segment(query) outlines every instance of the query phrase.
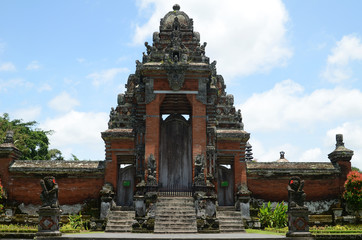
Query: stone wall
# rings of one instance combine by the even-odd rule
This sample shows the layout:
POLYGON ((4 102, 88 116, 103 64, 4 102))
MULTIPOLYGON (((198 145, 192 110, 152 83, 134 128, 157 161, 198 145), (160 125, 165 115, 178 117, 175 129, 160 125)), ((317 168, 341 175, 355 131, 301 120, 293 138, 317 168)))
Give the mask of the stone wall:
POLYGON ((341 175, 340 170, 331 163, 311 163, 306 162, 302 163, 295 163, 286 162, 282 163, 272 162, 259 163, 255 162, 251 162, 246 164, 247 170, 247 182, 248 188, 252 193, 252 197, 259 199, 263 199, 266 201, 286 201, 288 198, 288 193, 286 189, 291 176, 298 176, 305 181, 304 191, 307 193, 307 197, 306 201, 316 201, 334 199, 339 199, 343 191, 343 181, 340 181, 341 175))
POLYGON ((68 205, 81 204, 90 199, 99 199, 99 191, 101 190, 104 183, 104 162, 92 161, 48 161, 26 160, 14 160, 8 168, 9 174, 6 188, 8 195, 8 202, 14 202, 28 204, 41 204, 40 197, 41 190, 40 181, 44 176, 54 176, 59 187, 59 201, 61 205, 68 205))

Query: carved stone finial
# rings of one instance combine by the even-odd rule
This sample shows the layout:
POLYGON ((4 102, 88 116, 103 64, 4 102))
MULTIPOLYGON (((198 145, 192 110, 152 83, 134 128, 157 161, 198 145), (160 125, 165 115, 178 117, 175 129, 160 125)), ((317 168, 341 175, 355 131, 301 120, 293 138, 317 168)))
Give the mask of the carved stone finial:
POLYGON ((179 11, 180 9, 180 5, 176 4, 173 6, 173 10, 175 11, 179 11))
POLYGON ((8 131, 6 132, 6 136, 4 142, 5 143, 14 143, 14 138, 13 140, 14 132, 12 131, 8 131))
POLYGON ((336 147, 343 146, 344 146, 343 138, 343 134, 336 134, 336 147))

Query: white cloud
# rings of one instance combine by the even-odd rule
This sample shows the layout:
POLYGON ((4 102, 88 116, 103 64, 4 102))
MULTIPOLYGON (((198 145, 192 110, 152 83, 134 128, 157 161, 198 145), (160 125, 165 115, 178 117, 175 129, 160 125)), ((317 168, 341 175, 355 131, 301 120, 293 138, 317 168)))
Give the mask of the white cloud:
POLYGON ((0 72, 5 71, 16 71, 16 68, 14 64, 10 62, 7 62, 0 64, 0 72))
POLYGON ((41 66, 38 61, 34 61, 36 60, 32 61, 31 64, 30 62, 26 68, 26 70, 38 70, 42 67, 41 66))
POLYGON ((308 129, 316 126, 325 122, 331 122, 336 120, 343 121, 343 119, 357 119, 362 118, 362 91, 355 89, 346 89, 337 87, 333 89, 319 89, 309 94, 305 93, 302 86, 290 80, 286 80, 276 84, 273 89, 260 93, 255 93, 240 106, 244 116, 245 128, 249 131, 273 131, 283 129, 293 129, 297 128, 308 129))
POLYGON ((30 88, 34 85, 30 82, 26 81, 23 79, 19 78, 15 78, 15 79, 6 80, 0 79, 0 92, 6 92, 8 89, 13 88, 30 88))
POLYGON ((53 90, 52 89, 52 87, 47 83, 42 84, 38 89, 38 92, 49 91, 53 90))
POLYGON ((99 72, 95 72, 88 75, 87 77, 88 79, 92 79, 92 84, 97 87, 104 84, 111 83, 119 73, 122 73, 130 71, 126 68, 110 68, 112 69, 103 70, 99 72))
MULTIPOLYGON (((218 71, 225 76, 227 82, 230 78, 240 75, 248 75, 256 72, 265 71, 275 67, 284 65, 291 56, 293 52, 288 45, 286 39, 287 25, 289 18, 287 10, 281 1, 277 0, 242 1, 238 0, 227 1, 209 0, 199 1, 185 0, 179 2, 182 11, 186 12, 189 16, 194 19, 194 30, 200 32, 202 41, 208 42, 206 50, 206 54, 212 60, 217 58, 218 64, 218 71)), ((148 21, 142 26, 136 25, 133 40, 135 44, 141 44, 147 39, 151 38, 154 31, 158 31, 160 19, 168 12, 172 9, 172 3, 167 0, 142 0, 138 2, 140 14, 147 15, 152 5, 155 6, 148 21)))
POLYGON ((357 121, 352 121, 343 123, 342 125, 330 130, 326 133, 325 141, 327 145, 335 144, 335 138, 336 134, 342 134, 344 135, 344 139, 345 147, 354 151, 354 155, 351 160, 352 166, 355 166, 362 170, 362 146, 361 142, 362 136, 362 120, 355 120, 357 121))
POLYGON ((33 121, 37 119, 41 114, 42 108, 39 106, 32 106, 34 107, 25 108, 16 110, 11 114, 12 118, 18 119, 22 119, 25 121, 33 121))
POLYGON ((71 153, 82 159, 93 159, 104 160, 104 143, 100 135, 101 132, 107 129, 108 114, 104 112, 92 113, 94 112, 78 112, 73 110, 63 115, 53 118, 48 118, 41 126, 42 129, 50 130, 54 130, 54 132, 50 137, 51 148, 56 148, 62 151, 66 158, 70 158, 71 153), (98 155, 94 155, 94 153, 98 153, 98 155))
POLYGON ((322 76, 329 81, 333 83, 340 83, 348 79, 350 79, 353 74, 353 71, 349 64, 354 61, 362 61, 362 45, 361 40, 359 37, 352 35, 348 35, 343 37, 341 40, 337 42, 335 47, 332 49, 332 53, 328 56, 327 61, 327 65, 325 69, 322 73, 322 76))
POLYGON ((83 58, 78 58, 76 59, 78 63, 82 63, 85 62, 85 59, 83 58))
POLYGON ((304 162, 320 162, 322 158, 323 159, 326 160, 326 157, 322 155, 322 151, 321 149, 317 147, 318 148, 307 149, 309 150, 304 151, 301 155, 300 159, 297 161, 304 162))
POLYGON ((62 92, 62 93, 55 97, 48 103, 49 107, 58 111, 63 112, 67 112, 71 110, 75 107, 81 104, 79 102, 77 99, 73 98, 66 92, 62 92))

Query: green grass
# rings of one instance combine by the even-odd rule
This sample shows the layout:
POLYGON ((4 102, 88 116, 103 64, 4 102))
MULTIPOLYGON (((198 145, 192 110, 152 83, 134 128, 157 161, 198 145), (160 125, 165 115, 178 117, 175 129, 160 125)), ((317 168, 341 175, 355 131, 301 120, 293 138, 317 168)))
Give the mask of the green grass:
POLYGON ((38 231, 38 227, 36 226, 21 225, 13 224, 8 225, 0 224, 0 232, 4 232, 19 233, 19 232, 26 233, 33 233, 38 231))
POLYGON ((285 235, 285 233, 281 233, 279 232, 266 230, 252 229, 246 229, 246 233, 262 234, 278 235, 285 235))

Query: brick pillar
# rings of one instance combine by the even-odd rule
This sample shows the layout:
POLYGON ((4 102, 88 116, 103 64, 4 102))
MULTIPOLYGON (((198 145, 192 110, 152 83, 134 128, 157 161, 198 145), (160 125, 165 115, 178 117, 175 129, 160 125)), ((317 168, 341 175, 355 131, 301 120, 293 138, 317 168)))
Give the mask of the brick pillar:
POLYGON ((146 119, 145 148, 145 169, 147 169, 147 164, 148 158, 152 153, 155 157, 157 168, 157 174, 156 176, 158 181, 159 175, 159 154, 160 132, 160 106, 166 94, 157 94, 153 101, 146 105, 146 119))
MULTIPOLYGON (((204 155, 206 160, 206 145, 207 141, 206 128, 206 105, 200 102, 196 99, 196 95, 192 94, 188 94, 187 97, 192 106, 192 147, 193 169, 193 177, 194 175, 194 162, 196 158, 197 155, 202 154, 204 155)), ((205 165, 205 171, 204 173, 206 177, 206 175, 207 168, 205 165)))
POLYGON ((11 197, 10 186, 9 188, 10 181, 9 165, 15 160, 19 160, 22 154, 20 150, 15 147, 13 137, 13 133, 12 131, 8 131, 4 143, 0 144, 0 176, 2 183, 2 184, 7 191, 8 191, 9 197, 11 197))
POLYGON ((336 137, 336 149, 328 155, 328 157, 334 166, 339 168, 341 172, 340 179, 339 177, 339 182, 340 194, 342 194, 344 190, 344 184, 347 178, 348 173, 351 171, 351 163, 350 161, 353 155, 353 151, 344 147, 343 136, 342 134, 337 134, 336 137))

